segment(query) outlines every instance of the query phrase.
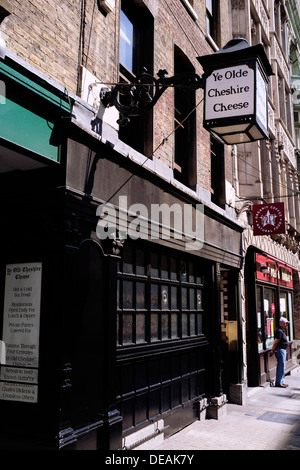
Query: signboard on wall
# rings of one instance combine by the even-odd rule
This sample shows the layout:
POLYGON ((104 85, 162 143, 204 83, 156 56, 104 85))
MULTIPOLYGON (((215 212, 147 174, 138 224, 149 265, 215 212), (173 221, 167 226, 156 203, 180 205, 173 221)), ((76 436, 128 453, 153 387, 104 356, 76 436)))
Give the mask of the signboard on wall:
POLYGON ((3 331, 1 347, 0 384, 0 399, 33 403, 37 403, 38 381, 39 349, 40 311, 41 291, 42 263, 6 264, 5 290, 3 320, 3 331))
POLYGON ((254 92, 255 88, 254 81, 254 70, 244 63, 243 65, 234 66, 213 71, 207 78, 206 82, 205 109, 205 120, 211 120, 223 118, 228 118, 252 114, 254 113, 254 92))
POLYGON ((283 202, 276 202, 278 203, 262 204, 254 204, 252 208, 253 212, 253 235, 258 235, 285 234, 286 229, 285 224, 285 210, 283 202))

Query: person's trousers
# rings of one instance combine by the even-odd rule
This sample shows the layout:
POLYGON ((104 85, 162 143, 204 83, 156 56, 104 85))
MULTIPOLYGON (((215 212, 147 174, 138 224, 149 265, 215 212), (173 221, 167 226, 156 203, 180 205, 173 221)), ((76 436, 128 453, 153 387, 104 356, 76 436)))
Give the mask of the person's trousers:
POLYGON ((283 384, 285 376, 285 370, 286 354, 286 350, 284 349, 276 349, 275 351, 275 355, 277 360, 277 364, 276 377, 275 385, 278 385, 283 384))

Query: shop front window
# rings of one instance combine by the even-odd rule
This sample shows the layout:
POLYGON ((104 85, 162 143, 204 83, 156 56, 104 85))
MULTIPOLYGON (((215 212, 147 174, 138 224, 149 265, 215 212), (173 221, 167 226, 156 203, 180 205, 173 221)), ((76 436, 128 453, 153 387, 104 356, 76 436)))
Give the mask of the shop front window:
POLYGON ((293 340, 292 317, 292 294, 291 292, 287 292, 281 291, 280 294, 280 317, 285 317, 291 323, 287 324, 286 331, 287 337, 289 341, 293 340))
POLYGON ((276 290, 271 288, 259 286, 257 288, 257 326, 258 348, 259 351, 269 349, 272 347, 274 339, 275 323, 276 301, 276 290))
POLYGON ((203 293, 203 276, 200 270, 200 263, 189 258, 184 259, 180 257, 170 256, 155 250, 145 252, 128 244, 124 247, 123 260, 119 263, 118 274, 118 300, 117 337, 119 346, 125 346, 175 340, 203 335, 202 324, 203 307, 202 303, 203 293))
POLYGON ((259 351, 263 350, 263 343, 264 339, 263 337, 262 318, 262 288, 258 286, 257 291, 257 333, 258 349, 259 351))

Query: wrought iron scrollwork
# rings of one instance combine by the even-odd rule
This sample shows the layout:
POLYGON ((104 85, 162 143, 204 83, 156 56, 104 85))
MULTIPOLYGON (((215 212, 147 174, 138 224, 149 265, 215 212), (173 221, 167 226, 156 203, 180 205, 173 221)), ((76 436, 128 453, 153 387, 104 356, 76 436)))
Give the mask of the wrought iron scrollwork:
POLYGON ((176 75, 171 77, 167 77, 168 73, 165 69, 159 71, 156 78, 146 71, 136 77, 135 81, 130 83, 121 83, 114 86, 111 90, 106 87, 101 88, 100 96, 102 103, 105 107, 115 106, 120 113, 120 118, 118 122, 120 126, 124 126, 130 121, 130 117, 139 116, 145 113, 154 106, 167 88, 174 86, 196 90, 203 87, 203 80, 199 75, 189 72, 176 75))

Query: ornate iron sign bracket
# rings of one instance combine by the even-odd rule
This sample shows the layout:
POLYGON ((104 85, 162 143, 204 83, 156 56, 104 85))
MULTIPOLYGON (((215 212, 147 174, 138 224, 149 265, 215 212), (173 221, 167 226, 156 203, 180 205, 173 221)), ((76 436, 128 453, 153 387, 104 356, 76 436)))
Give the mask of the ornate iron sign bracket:
POLYGON ((105 87, 100 90, 100 99, 105 107, 115 106, 120 113, 120 118, 118 122, 120 126, 124 126, 130 121, 130 117, 138 116, 143 114, 153 107, 167 88, 173 86, 197 90, 203 87, 203 81, 201 77, 194 73, 183 73, 170 77, 165 77, 169 73, 165 70, 160 70, 157 74, 158 79, 146 71, 136 78, 135 83, 121 83, 114 86, 111 90, 105 87))

